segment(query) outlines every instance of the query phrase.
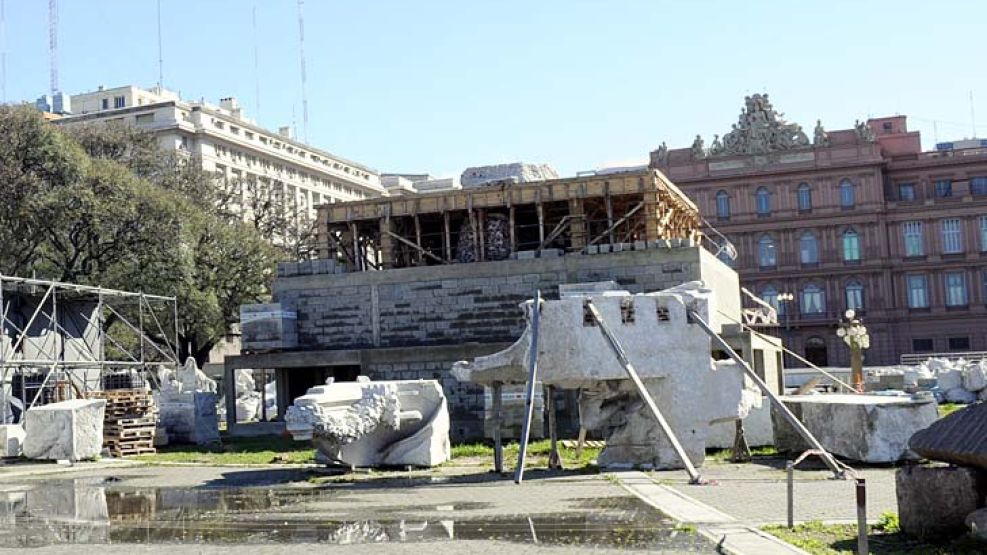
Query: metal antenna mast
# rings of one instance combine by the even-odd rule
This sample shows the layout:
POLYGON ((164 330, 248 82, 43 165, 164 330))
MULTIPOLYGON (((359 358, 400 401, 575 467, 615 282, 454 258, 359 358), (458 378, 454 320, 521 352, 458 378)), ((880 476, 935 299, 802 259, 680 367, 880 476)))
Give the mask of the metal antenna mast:
POLYGON ((6 103, 7 98, 6 91, 6 49, 7 41, 5 13, 5 0, 0 0, 0 103, 6 103))
POLYGON ((256 20, 256 3, 252 10, 252 16, 253 46, 254 62, 255 84, 255 106, 256 118, 260 119, 260 88, 259 65, 258 42, 256 20))
POLYGON ((307 91, 307 86, 306 67, 304 51, 304 31, 303 8, 303 0, 298 0, 297 4, 298 8, 299 34, 299 46, 301 73, 302 93, 303 131, 305 142, 308 143, 308 114, 307 91))
POLYGON ((49 43, 50 65, 50 91, 53 96, 58 92, 57 41, 57 27, 58 21, 57 4, 57 0, 49 0, 49 43))
POLYGON ((159 94, 163 89, 163 57, 162 34, 161 7, 161 1, 157 0, 157 16, 158 50, 159 57, 158 61, 159 67, 159 77, 158 82, 159 94))

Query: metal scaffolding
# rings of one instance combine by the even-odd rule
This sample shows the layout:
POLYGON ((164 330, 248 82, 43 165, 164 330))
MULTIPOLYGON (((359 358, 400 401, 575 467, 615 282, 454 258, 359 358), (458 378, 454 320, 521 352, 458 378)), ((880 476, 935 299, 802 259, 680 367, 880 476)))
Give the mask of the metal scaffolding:
POLYGON ((142 385, 156 375, 148 369, 162 367, 176 369, 178 365, 178 319, 176 298, 45 280, 13 277, 0 274, 0 423, 22 419, 24 411, 38 404, 83 397, 91 390, 111 389, 136 383, 142 385), (8 401, 14 410, 8 411, 8 401))

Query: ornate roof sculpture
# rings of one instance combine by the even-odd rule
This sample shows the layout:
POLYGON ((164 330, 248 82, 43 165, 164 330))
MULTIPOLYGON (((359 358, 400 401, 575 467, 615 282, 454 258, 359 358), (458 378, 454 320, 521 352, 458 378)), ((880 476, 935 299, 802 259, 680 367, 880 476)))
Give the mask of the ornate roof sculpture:
POLYGON ((767 93, 745 97, 745 107, 741 111, 737 124, 720 140, 719 136, 715 136, 708 153, 710 157, 751 154, 762 154, 773 152, 812 147, 808 137, 799 125, 786 122, 781 114, 774 110, 767 93))

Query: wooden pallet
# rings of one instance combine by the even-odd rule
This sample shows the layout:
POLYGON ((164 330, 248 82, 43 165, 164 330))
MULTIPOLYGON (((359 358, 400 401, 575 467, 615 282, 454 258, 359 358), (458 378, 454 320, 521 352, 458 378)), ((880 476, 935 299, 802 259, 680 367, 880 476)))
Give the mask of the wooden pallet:
POLYGON ((155 428, 128 429, 104 428, 104 439, 119 439, 123 440, 132 439, 139 439, 148 438, 153 439, 155 432, 155 428))
MULTIPOLYGON (((605 447, 605 441, 599 440, 586 440, 584 443, 584 448, 601 448, 605 447)), ((559 443, 561 447, 569 449, 576 449, 578 445, 578 440, 560 440, 559 443)))
POLYGON ((156 425, 156 418, 153 414, 149 416, 118 418, 104 418, 104 422, 106 426, 112 426, 122 428, 130 429, 134 428, 153 427, 156 425))
POLYGON ((118 447, 109 447, 111 453, 115 456, 130 456, 148 454, 155 454, 156 450, 153 446, 149 447, 123 446, 118 447))

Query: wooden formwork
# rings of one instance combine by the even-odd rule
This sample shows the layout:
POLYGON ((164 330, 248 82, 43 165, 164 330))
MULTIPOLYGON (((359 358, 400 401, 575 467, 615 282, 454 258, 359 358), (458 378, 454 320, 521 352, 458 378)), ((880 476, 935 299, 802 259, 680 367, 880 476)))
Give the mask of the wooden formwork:
POLYGON ((636 171, 525 183, 511 183, 401 197, 388 197, 320 206, 318 225, 321 258, 333 258, 347 264, 352 271, 499 259, 485 252, 488 241, 484 234, 493 218, 500 219, 502 228, 507 230, 504 239, 510 253, 558 249, 568 252, 581 252, 596 245, 635 243, 651 244, 660 239, 700 239, 701 220, 696 205, 659 171, 650 169, 636 171), (457 252, 464 242, 473 242, 468 261, 457 252))

